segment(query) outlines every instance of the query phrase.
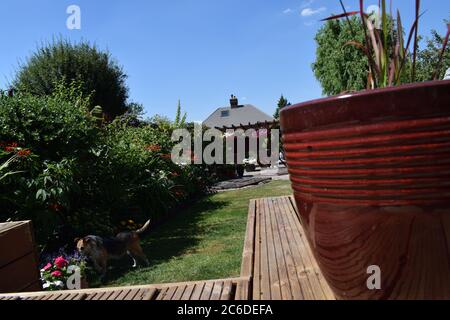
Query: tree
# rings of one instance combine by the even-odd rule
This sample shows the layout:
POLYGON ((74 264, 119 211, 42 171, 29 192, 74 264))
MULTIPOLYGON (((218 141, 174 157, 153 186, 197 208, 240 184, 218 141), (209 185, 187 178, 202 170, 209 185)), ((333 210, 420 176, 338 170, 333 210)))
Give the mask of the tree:
POLYGON ((185 112, 182 117, 181 106, 181 102, 182 101, 178 100, 176 115, 174 123, 174 125, 176 128, 180 128, 184 127, 186 123, 187 113, 185 112))
POLYGON ((117 116, 125 113, 128 109, 127 101, 128 97, 128 88, 125 83, 127 76, 119 65, 114 61, 109 53, 98 50, 96 46, 92 46, 86 42, 75 44, 63 39, 59 39, 39 47, 35 53, 27 59, 26 63, 19 66, 19 70, 13 82, 15 88, 39 96, 50 95, 54 92, 56 84, 62 81, 68 84, 74 81, 81 83, 83 93, 92 97, 91 107, 101 106, 107 119, 111 120, 117 116))
MULTIPOLYGON (((439 56, 442 50, 443 42, 444 41, 443 37, 439 35, 437 31, 432 30, 431 34, 431 38, 427 38, 426 47, 418 53, 417 76, 417 81, 428 81, 433 80, 437 67, 439 60, 439 56)), ((450 67, 450 46, 447 46, 446 50, 444 54, 443 61, 440 69, 436 77, 441 80, 444 78, 446 70, 450 67)))
POLYGON ((334 95, 349 91, 357 91, 365 89, 367 85, 368 63, 367 58, 362 51, 348 44, 349 41, 357 41, 363 44, 365 38, 361 23, 358 17, 354 17, 348 20, 335 20, 325 23, 321 28, 316 35, 315 40, 317 44, 316 55, 316 61, 313 63, 312 68, 316 77, 321 84, 324 95, 334 95))
MULTIPOLYGON (((359 17, 354 16, 349 21, 345 19, 328 21, 322 27, 318 32, 315 38, 317 44, 316 59, 312 66, 314 72, 316 77, 321 84, 324 95, 336 95, 344 92, 353 91, 359 91, 367 88, 368 65, 367 57, 361 50, 353 45, 349 44, 350 40, 365 44, 365 37, 359 17)), ((426 48, 422 50, 418 50, 416 70, 416 81, 425 81, 432 80, 439 60, 439 55, 442 49, 443 39, 436 31, 432 31, 431 39, 428 39, 426 48)), ((407 60, 400 77, 401 83, 409 83, 411 80, 412 63, 407 60)), ((443 79, 446 69, 450 67, 450 47, 447 47, 443 63, 438 76, 439 79, 443 79)), ((388 22, 392 26, 397 22, 390 18, 388 22)), ((389 41, 392 43, 393 39, 391 34, 389 41)), ((396 47, 391 44, 390 48, 396 47)), ((404 37, 407 37, 406 31, 404 37)))
POLYGON ((280 98, 278 101, 276 110, 274 114, 274 118, 277 120, 279 120, 280 116, 280 112, 283 108, 291 105, 291 103, 289 103, 287 99, 286 100, 282 94, 280 98))

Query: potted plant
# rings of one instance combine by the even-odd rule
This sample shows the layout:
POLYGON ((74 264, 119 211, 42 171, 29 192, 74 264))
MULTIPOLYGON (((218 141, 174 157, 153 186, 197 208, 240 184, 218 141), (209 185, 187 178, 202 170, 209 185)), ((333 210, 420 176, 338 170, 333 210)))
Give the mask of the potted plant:
MULTIPOLYGON (((382 0, 381 29, 375 29, 360 0, 360 12, 348 12, 328 19, 344 18, 356 14, 360 15, 366 37, 365 43, 348 43, 364 51, 369 59, 368 86, 370 90, 331 97, 287 107, 281 111, 281 124, 288 167, 300 218, 320 268, 338 299, 450 299, 450 81, 437 81, 400 85, 400 75, 405 65, 415 66, 415 52, 408 54, 408 48, 413 39, 416 45, 420 2, 416 1, 416 19, 406 42, 403 38, 403 30, 399 13, 394 31, 388 29, 386 3, 382 0), (391 32, 394 38, 394 48, 390 48, 386 35, 391 32)), ((450 25, 443 48, 445 49, 450 34, 450 25)))

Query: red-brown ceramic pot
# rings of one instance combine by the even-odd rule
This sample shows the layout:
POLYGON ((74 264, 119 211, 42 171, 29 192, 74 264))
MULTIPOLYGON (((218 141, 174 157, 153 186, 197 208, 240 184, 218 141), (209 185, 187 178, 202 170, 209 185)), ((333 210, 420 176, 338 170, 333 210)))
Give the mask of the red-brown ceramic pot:
POLYGON ((288 166, 299 214, 315 256, 326 279, 338 299, 450 299, 450 81, 438 81, 363 92, 318 100, 292 106, 281 111, 281 123, 288 166))

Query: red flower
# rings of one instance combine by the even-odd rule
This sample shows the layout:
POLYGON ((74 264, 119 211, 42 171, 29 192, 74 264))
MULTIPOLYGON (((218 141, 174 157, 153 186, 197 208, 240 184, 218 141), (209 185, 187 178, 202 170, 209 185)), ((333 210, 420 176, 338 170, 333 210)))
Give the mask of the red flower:
POLYGON ((161 151, 161 147, 158 145, 150 145, 144 148, 148 151, 151 151, 156 152, 161 151))
POLYGON ((162 153, 161 158, 166 159, 171 159, 171 154, 163 154, 162 153))
POLYGON ((45 271, 49 270, 52 266, 52 265, 53 264, 49 263, 43 267, 44 272, 45 271))
POLYGON ((60 256, 55 259, 55 262, 54 262, 57 267, 61 269, 62 268, 68 265, 68 261, 63 258, 65 257, 60 256))
POLYGON ((49 207, 49 209, 55 212, 60 212, 62 210, 62 206, 61 206, 58 204, 50 204, 49 207))
POLYGON ((176 172, 172 172, 171 174, 173 177, 177 177, 181 175, 180 174, 176 172))
POLYGON ((61 277, 62 275, 61 271, 55 270, 57 271, 53 271, 51 274, 51 276, 56 277, 61 277))
POLYGON ((21 157, 26 157, 30 155, 31 153, 32 152, 28 149, 24 149, 22 150, 21 150, 16 154, 21 157))
POLYGON ((19 145, 15 142, 14 142, 12 143, 11 143, 5 147, 5 151, 8 152, 14 152, 18 146, 19 145))

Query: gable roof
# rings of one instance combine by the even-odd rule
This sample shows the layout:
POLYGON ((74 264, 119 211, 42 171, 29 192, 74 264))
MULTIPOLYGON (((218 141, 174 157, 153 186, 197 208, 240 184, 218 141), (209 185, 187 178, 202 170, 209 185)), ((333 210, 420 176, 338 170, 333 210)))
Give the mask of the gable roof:
POLYGON ((227 107, 219 108, 210 115, 202 124, 210 128, 213 128, 220 127, 218 128, 235 126, 238 127, 242 125, 255 124, 259 122, 263 122, 267 121, 269 122, 274 121, 274 118, 268 115, 260 110, 254 106, 250 104, 246 104, 235 108, 227 107), (228 116, 222 116, 223 111, 224 113, 228 112, 228 116))

